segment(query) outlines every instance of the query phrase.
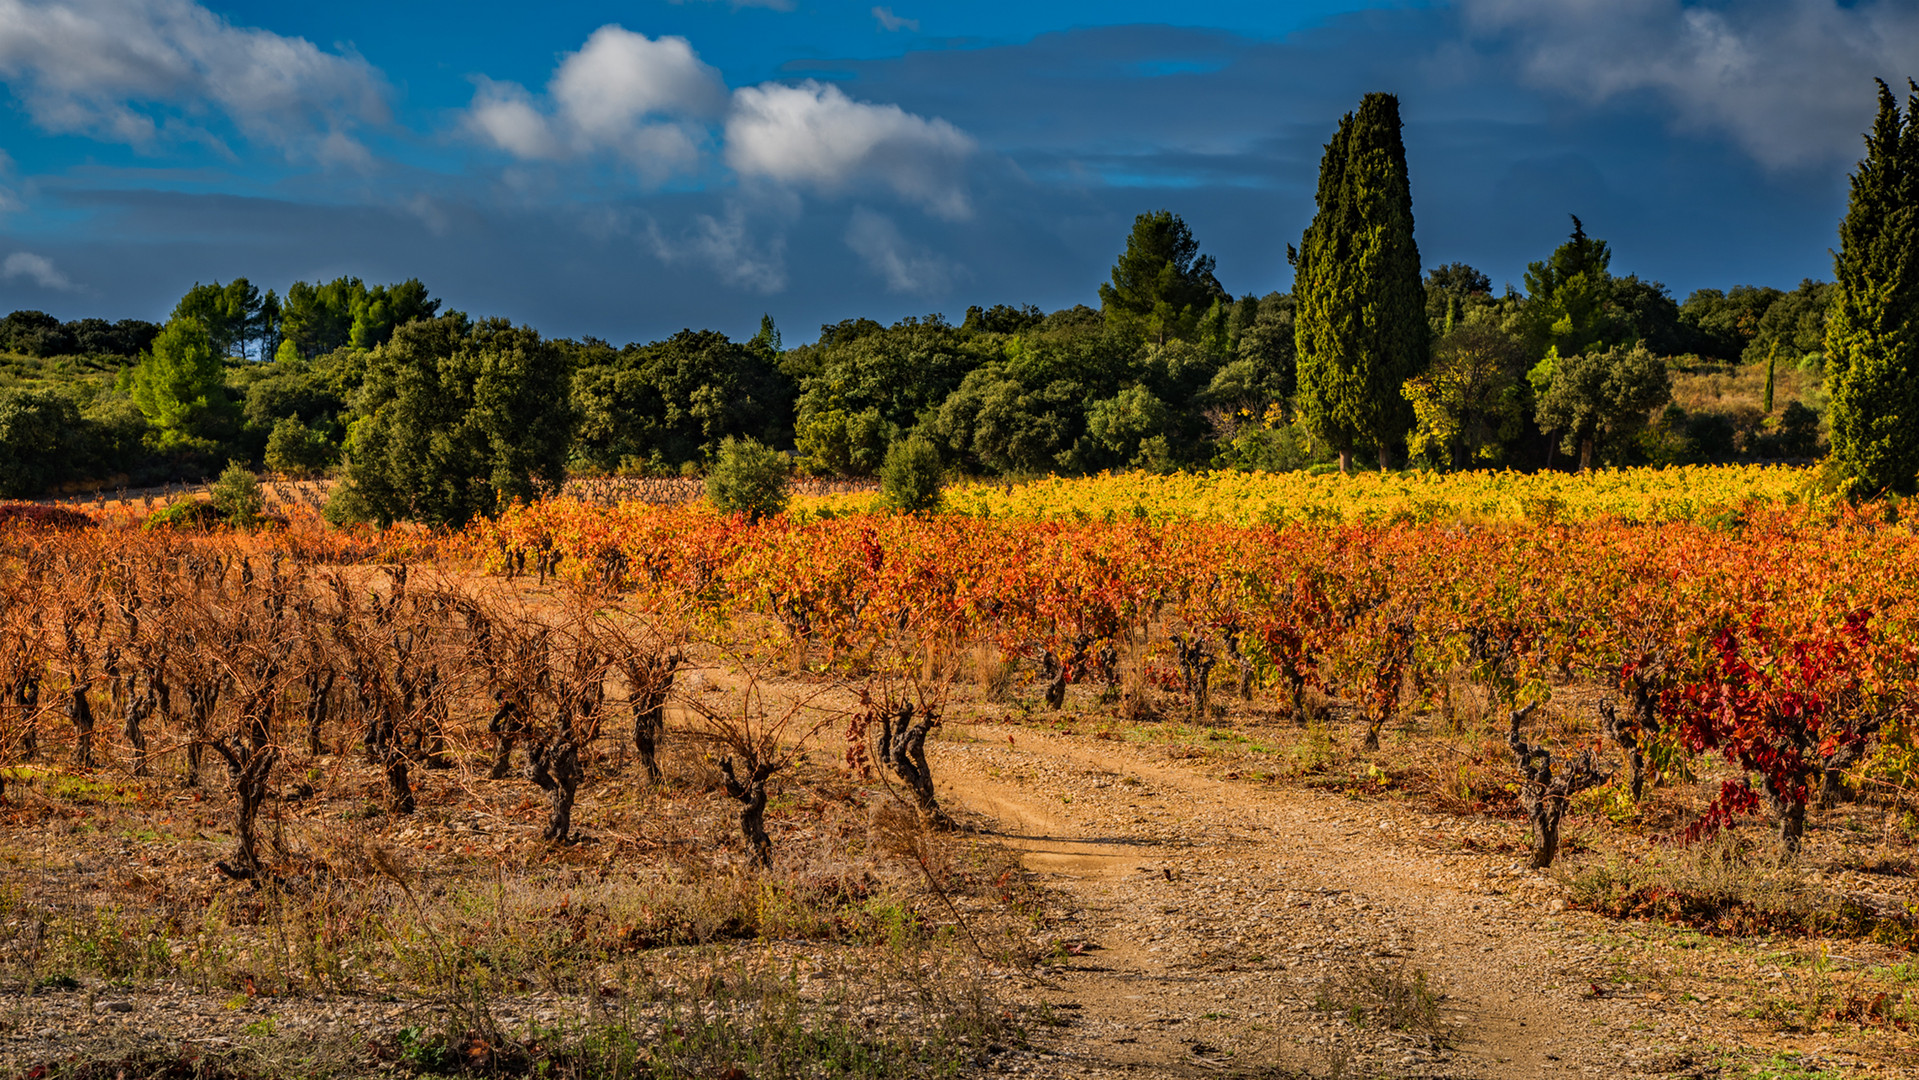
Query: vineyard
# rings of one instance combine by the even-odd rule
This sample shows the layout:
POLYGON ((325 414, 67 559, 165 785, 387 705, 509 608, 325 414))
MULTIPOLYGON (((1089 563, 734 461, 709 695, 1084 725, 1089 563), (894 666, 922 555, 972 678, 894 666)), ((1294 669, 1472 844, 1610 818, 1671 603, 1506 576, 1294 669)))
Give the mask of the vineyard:
MULTIPOLYGON (((949 492, 947 514, 886 515, 814 495, 797 512, 754 522, 684 505, 562 497, 515 507, 462 533, 334 531, 290 501, 279 525, 254 533, 150 530, 50 507, 0 518, 0 787, 16 873, 0 892, 0 976, 29 987, 172 980, 212 993, 374 995, 431 986, 439 1028, 395 1027, 380 1044, 390 1059, 429 1047, 447 1069, 511 1071, 535 1052, 475 1000, 616 984, 630 997, 626 1031, 669 1031, 724 975, 709 952, 671 960, 673 948, 780 939, 881 947, 920 990, 890 1005, 891 1029, 846 1028, 845 1002, 874 999, 870 961, 850 963, 825 999, 798 995, 764 967, 738 975, 736 1006, 645 1068, 685 1076, 751 1057, 770 1075, 806 1075, 830 1031, 883 1076, 903 1061, 973 1062, 976 1042, 1008 1038, 1015 1006, 989 1004, 974 968, 1027 965, 1055 939, 1041 898, 998 849, 959 839, 941 788, 941 723, 1095 721, 1104 739, 1288 742, 1281 759, 1240 755, 1229 776, 1270 784, 1290 779, 1512 822, 1528 865, 1553 869, 1569 822, 1607 820, 1675 849, 1762 822, 1773 866, 1814 847, 1822 807, 1883 807, 1911 843, 1919 766, 1911 704, 1919 685, 1919 544, 1894 507, 1832 504, 1789 469, 1732 469, 1540 479, 1269 478, 1114 478, 949 492), (46 822, 82 843, 103 831, 122 838, 116 855, 62 857, 46 822), (809 1029, 793 1010, 826 1009, 828 1025, 809 1029), (1436 740, 1460 749, 1442 762, 1421 749, 1436 740)), ((1903 951, 1916 942, 1910 909, 1840 906, 1769 923, 1749 910, 1698 913, 1672 890, 1634 886, 1592 908, 1804 935, 1840 934, 1903 951)), ((1870 1016, 1909 1024, 1914 1006, 1881 995, 1870 1016)))
MULTIPOLYGON (((1817 471, 1794 467, 1749 465, 1610 470, 1584 474, 1487 472, 1378 474, 1219 472, 1158 476, 1146 473, 1105 474, 1083 478, 1052 477, 1021 484, 969 483, 947 488, 943 505, 950 512, 979 517, 1035 519, 1126 519, 1158 523, 1194 519, 1242 526, 1303 524, 1312 525, 1457 522, 1470 524, 1610 520, 1632 523, 1709 520, 1737 513, 1751 504, 1823 504, 1831 500, 1820 492, 1817 471)), ((873 493, 799 491, 796 502, 803 512, 833 514, 878 509, 873 493)))
MULTIPOLYGON (((472 534, 490 569, 522 568, 529 550, 552 571, 722 623, 747 613, 777 622, 798 657, 815 651, 820 668, 858 675, 897 657, 987 645, 1001 657, 1029 661, 1048 681, 1044 700, 1057 709, 1069 684, 1092 679, 1121 696, 1141 682, 1178 689, 1193 720, 1212 717, 1214 694, 1277 694, 1284 709, 1301 714, 1309 689, 1344 703, 1371 749, 1402 713, 1454 710, 1462 670, 1503 709, 1549 704, 1556 682, 1599 685, 1624 701, 1608 724, 1640 793, 1648 757, 1681 771, 1692 754, 1721 753, 1758 775, 1788 846, 1796 845, 1813 788, 1854 780, 1906 797, 1915 765, 1911 725, 1919 610, 1909 587, 1919 559, 1910 531, 1842 510, 1747 503, 1728 522, 1647 524, 1355 525, 1281 528, 1197 524, 1023 522, 963 517, 863 516, 750 524, 691 509, 599 512, 565 500, 516 509, 472 534)), ((1735 811, 1756 809, 1761 791, 1733 779, 1694 829, 1705 834, 1735 811)))

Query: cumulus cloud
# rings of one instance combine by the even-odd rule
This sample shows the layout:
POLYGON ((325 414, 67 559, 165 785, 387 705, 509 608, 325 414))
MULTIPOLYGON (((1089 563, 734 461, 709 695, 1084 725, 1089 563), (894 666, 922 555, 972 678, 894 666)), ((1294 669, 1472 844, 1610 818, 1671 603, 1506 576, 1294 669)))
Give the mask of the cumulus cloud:
POLYGON ((0 278, 11 283, 23 279, 45 289, 61 291, 72 291, 77 286, 46 257, 35 253, 20 251, 8 255, 0 265, 0 278))
POLYGON ((366 150, 351 134, 354 128, 387 120, 386 87, 382 76, 359 56, 324 52, 306 40, 234 25, 189 0, 0 0, 0 74, 40 128, 144 147, 170 136, 214 142, 218 137, 198 126, 197 117, 210 110, 225 116, 244 136, 269 142, 296 157, 348 163, 365 162, 366 150))
POLYGON ((522 160, 558 160, 603 155, 621 158, 652 183, 698 166, 707 123, 717 120, 726 106, 726 89, 717 71, 700 60, 687 39, 669 36, 653 39, 611 24, 596 29, 579 51, 567 55, 555 71, 542 101, 517 84, 481 79, 463 122, 469 134, 522 160))
POLYGON ((1774 168, 1856 157, 1875 103, 1870 78, 1876 75, 1898 85, 1911 72, 1919 52, 1919 8, 1899 0, 1756 0, 1708 7, 1671 0, 1463 0, 1466 24, 1479 34, 1505 40, 1517 49, 1527 80, 1595 103, 1639 91, 1659 94, 1674 108, 1676 123, 1684 129, 1723 131, 1759 162, 1774 168))
POLYGON ((648 223, 647 238, 656 256, 668 264, 692 262, 712 269, 729 285, 762 294, 780 293, 787 287, 784 235, 775 231, 766 241, 756 240, 744 208, 738 202, 729 202, 721 216, 694 214, 680 236, 669 239, 654 220, 648 223))
POLYGON ((726 127, 726 161, 741 175, 835 191, 860 182, 877 182, 948 220, 967 218, 972 208, 960 172, 977 145, 971 137, 943 119, 920 117, 892 104, 873 104, 852 100, 837 87, 809 80, 797 85, 769 84, 736 89, 726 127))
POLYGON ((905 30, 917 33, 921 27, 918 20, 897 16, 890 8, 882 6, 876 6, 871 9, 872 14, 883 29, 890 32, 905 30))
POLYGON ((945 292, 951 287, 954 276, 954 266, 928 250, 909 244, 891 219, 864 207, 857 207, 854 212, 844 238, 847 246, 884 279, 889 292, 916 295, 928 295, 945 292))

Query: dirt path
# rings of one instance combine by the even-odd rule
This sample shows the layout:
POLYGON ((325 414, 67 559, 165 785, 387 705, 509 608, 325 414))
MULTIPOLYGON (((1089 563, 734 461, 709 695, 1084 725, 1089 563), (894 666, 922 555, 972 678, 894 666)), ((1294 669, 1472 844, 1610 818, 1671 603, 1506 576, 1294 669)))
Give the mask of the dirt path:
POLYGON ((941 799, 1024 853, 1028 866, 1078 899, 1083 920, 1041 985, 1061 1024, 1047 1041, 1060 1055, 1047 1071, 1062 1076, 1179 1075, 1530 1077, 1712 1074, 1698 1023, 1617 978, 1600 920, 1561 911, 1554 884, 1513 861, 1457 850, 1460 822, 1323 793, 1220 782, 1126 744, 998 726, 955 726, 936 750, 941 799), (1419 971, 1425 973, 1445 1035, 1402 1008, 1404 1031, 1380 1022, 1419 971), (1358 1025, 1328 1001, 1361 1008, 1358 1025))

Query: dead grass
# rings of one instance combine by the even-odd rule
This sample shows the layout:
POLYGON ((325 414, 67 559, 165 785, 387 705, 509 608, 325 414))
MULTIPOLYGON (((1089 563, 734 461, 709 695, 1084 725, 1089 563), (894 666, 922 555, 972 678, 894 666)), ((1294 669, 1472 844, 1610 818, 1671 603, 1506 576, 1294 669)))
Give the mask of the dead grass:
MULTIPOLYGON (((610 746, 595 754, 577 811, 581 842, 557 847, 537 839, 543 804, 529 783, 483 780, 487 756, 473 732, 455 731, 462 767, 418 775, 419 813, 399 818, 382 811, 379 770, 355 758, 290 759, 281 774, 310 791, 271 805, 275 876, 256 888, 222 879, 209 868, 231 845, 224 778, 205 791, 177 790, 178 750, 156 755, 154 780, 125 776, 109 743, 107 770, 85 778, 42 767, 9 784, 0 849, 0 986, 24 988, 183 986, 193 993, 295 1002, 318 995, 421 1001, 443 1018, 385 1065, 343 1052, 339 1073, 309 1069, 262 1043, 245 1054, 101 1047, 47 1075, 119 1076, 118 1064, 139 1063, 146 1076, 358 1075, 440 1046, 450 1071, 470 1071, 476 1010, 460 1003, 508 1001, 531 994, 617 998, 622 1008, 559 1028, 482 1037, 492 1074, 619 1075, 719 1075, 734 1061, 762 1061, 753 1076, 903 1075, 932 1060, 955 1068, 988 1039, 1006 1040, 1015 1014, 988 992, 981 976, 995 963, 1029 965, 1040 904, 1013 855, 967 836, 924 833, 911 815, 887 819, 888 795, 823 761, 801 758, 776 784, 766 814, 776 853, 771 872, 754 872, 715 769, 684 731, 668 730, 660 788, 610 746), (730 964, 747 973, 700 982, 730 964), (817 1061, 841 1061, 844 1073, 823 1072, 817 1061)), ((48 730, 48 754, 61 756, 58 730, 48 730)))
POLYGON ((1370 1024, 1421 1038, 1427 1047, 1436 1049, 1448 1045, 1453 1035, 1452 1026, 1442 1019, 1439 1006, 1443 996, 1430 986, 1425 972, 1371 964, 1352 967, 1321 987, 1316 1000, 1321 1010, 1339 1014, 1356 1027, 1370 1024))
POLYGON ((1662 849, 1634 860, 1617 856, 1589 859, 1564 868, 1563 877, 1577 906, 1618 918, 1654 919, 1729 937, 1771 936, 1852 938, 1907 949, 1919 944, 1919 927, 1910 911, 1872 906, 1819 884, 1803 866, 1776 863, 1748 838, 1730 833, 1691 847, 1662 849))
MULTIPOLYGON (((1673 372, 1673 401, 1689 412, 1716 412, 1736 417, 1762 415, 1766 369, 1763 363, 1749 365, 1704 364, 1673 372)), ((1774 409, 1781 409, 1789 402, 1800 401, 1820 412, 1825 410, 1826 397, 1821 374, 1783 359, 1775 368, 1774 409)))

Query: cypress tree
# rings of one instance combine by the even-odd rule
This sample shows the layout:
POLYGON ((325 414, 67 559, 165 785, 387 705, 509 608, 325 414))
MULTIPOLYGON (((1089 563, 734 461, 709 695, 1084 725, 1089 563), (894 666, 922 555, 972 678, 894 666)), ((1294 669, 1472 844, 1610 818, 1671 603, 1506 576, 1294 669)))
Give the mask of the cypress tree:
POLYGON ((1777 342, 1775 341, 1768 349, 1766 382, 1764 387, 1763 404, 1763 413, 1770 416, 1773 411, 1775 383, 1777 342))
POLYGON ((1405 381, 1423 371, 1428 358, 1429 332, 1397 99, 1388 93, 1370 93, 1342 120, 1323 157, 1313 222, 1304 234, 1296 260, 1296 339, 1301 414, 1312 432, 1339 452, 1342 471, 1349 469, 1351 452, 1368 443, 1376 448, 1382 469, 1390 465, 1392 447, 1411 425, 1410 407, 1400 391, 1405 381))
POLYGON ((1853 498, 1868 498, 1887 491, 1909 495, 1919 486, 1919 234, 1919 87, 1915 87, 1904 117, 1890 89, 1880 80, 1878 117, 1866 140, 1867 154, 1852 177, 1849 209, 1840 226, 1841 247, 1835 258, 1835 284, 1826 333, 1832 452, 1844 478, 1844 491, 1853 498))

